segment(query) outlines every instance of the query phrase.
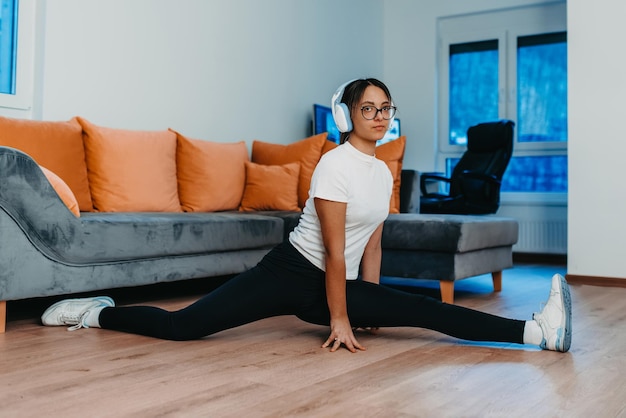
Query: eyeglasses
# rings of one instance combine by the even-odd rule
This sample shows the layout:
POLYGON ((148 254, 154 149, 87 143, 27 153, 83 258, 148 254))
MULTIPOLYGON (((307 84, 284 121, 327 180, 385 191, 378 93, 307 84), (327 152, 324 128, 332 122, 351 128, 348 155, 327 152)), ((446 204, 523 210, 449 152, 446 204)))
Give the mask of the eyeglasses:
POLYGON ((379 109, 374 106, 369 105, 361 106, 361 112, 363 117, 367 120, 373 120, 377 115, 379 111, 385 120, 389 120, 393 118, 396 112, 397 108, 394 106, 385 106, 379 109))

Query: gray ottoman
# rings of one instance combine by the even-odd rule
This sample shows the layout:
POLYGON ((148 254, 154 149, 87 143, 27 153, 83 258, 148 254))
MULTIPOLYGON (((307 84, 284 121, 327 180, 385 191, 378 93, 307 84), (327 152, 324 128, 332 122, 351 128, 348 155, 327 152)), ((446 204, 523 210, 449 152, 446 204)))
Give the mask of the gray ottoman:
POLYGON ((518 223, 515 219, 486 215, 441 215, 401 213, 389 215, 384 225, 382 241, 383 250, 381 275, 397 278, 430 279, 440 281, 441 297, 445 303, 454 303, 454 281, 491 272, 495 291, 501 291, 502 270, 513 266, 512 255, 512 246, 518 241, 518 223))

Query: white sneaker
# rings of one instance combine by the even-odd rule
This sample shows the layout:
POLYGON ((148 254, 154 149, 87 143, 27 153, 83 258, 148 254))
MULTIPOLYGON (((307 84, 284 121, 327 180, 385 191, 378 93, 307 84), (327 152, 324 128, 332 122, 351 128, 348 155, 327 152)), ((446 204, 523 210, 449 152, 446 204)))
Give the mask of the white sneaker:
POLYGON ((541 312, 533 314, 533 319, 538 323, 542 330, 543 334, 543 340, 539 346, 543 349, 566 352, 570 349, 571 341, 571 298, 568 284, 563 276, 559 274, 555 274, 552 278, 552 283, 550 295, 541 312))
POLYGON ((97 308, 110 307, 116 306, 114 302, 110 297, 101 296, 99 297, 83 298, 62 300, 50 306, 43 314, 41 318, 43 325, 51 326, 72 325, 67 329, 71 331, 82 328, 89 328, 84 322, 84 319, 91 309, 97 308))

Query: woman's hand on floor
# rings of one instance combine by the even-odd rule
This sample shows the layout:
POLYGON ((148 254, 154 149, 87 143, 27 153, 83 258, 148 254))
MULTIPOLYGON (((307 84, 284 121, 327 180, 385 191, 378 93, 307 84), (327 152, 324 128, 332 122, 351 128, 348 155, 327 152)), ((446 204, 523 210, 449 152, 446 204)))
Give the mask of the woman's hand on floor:
POLYGON ((366 350, 365 347, 360 344, 354 335, 352 328, 348 320, 342 321, 337 321, 331 320, 331 334, 322 346, 322 348, 330 347, 330 351, 333 352, 340 348, 342 344, 350 351, 354 354, 357 350, 366 350))

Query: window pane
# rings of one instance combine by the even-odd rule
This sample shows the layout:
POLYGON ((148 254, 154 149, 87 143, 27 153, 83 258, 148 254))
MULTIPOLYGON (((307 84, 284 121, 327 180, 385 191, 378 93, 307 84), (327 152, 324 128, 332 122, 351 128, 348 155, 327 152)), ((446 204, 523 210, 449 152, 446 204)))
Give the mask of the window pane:
POLYGON ((567 53, 566 32, 560 33, 518 37, 517 61, 518 105, 518 142, 567 141, 567 53))
POLYGON ((484 41, 450 45, 450 55, 449 70, 450 74, 449 87, 449 143, 453 145, 465 145, 467 141, 467 129, 471 126, 479 123, 498 119, 498 40, 484 41))
MULTIPOLYGON (((503 177, 501 188, 501 192, 540 192, 567 193, 568 187, 567 156, 559 155, 560 156, 516 157, 512 158, 503 177)), ((450 176, 454 168, 458 162, 460 158, 450 158, 446 160, 446 170, 447 176, 450 176)))
POLYGON ((17 0, 0 0, 0 93, 7 94, 15 94, 16 31, 17 29, 17 0))

